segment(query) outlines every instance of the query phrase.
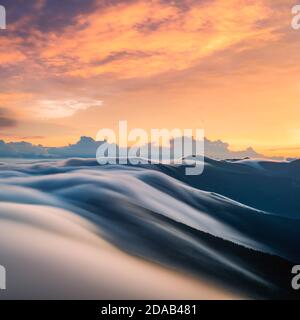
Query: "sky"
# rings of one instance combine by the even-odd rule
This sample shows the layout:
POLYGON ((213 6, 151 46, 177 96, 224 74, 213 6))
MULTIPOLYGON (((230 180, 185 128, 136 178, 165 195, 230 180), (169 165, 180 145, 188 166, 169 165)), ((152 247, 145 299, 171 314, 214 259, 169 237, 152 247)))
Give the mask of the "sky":
POLYGON ((117 129, 119 120, 127 120, 130 128, 181 128, 204 129, 207 139, 226 141, 232 150, 240 150, 251 146, 257 151, 267 155, 300 156, 300 66, 298 57, 300 49, 300 30, 293 30, 291 26, 292 15, 291 10, 298 0, 155 0, 151 1, 119 0, 0 0, 0 4, 5 6, 7 14, 7 30, 0 30, 0 138, 7 142, 22 141, 49 146, 60 146, 76 142, 81 135, 94 137, 101 128, 117 129))

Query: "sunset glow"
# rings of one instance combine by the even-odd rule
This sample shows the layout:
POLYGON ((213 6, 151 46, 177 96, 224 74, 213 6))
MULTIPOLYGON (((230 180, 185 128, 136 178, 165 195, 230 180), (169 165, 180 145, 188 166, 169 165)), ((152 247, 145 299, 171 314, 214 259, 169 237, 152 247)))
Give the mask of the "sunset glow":
POLYGON ((291 11, 294 1, 280 0, 197 0, 170 1, 166 0, 141 1, 93 0, 68 2, 39 0, 17 5, 6 0, 1 2, 7 9, 7 30, 0 30, 0 139, 7 141, 23 141, 50 146, 65 145, 76 141, 82 135, 87 135, 95 138, 98 130, 104 127, 115 128, 120 120, 127 120, 130 126, 149 130, 153 128, 203 128, 210 140, 220 139, 228 143, 233 151, 251 146, 258 152, 274 156, 300 156, 300 130, 299 126, 300 110, 300 67, 297 59, 300 48, 300 32, 291 28, 291 11))

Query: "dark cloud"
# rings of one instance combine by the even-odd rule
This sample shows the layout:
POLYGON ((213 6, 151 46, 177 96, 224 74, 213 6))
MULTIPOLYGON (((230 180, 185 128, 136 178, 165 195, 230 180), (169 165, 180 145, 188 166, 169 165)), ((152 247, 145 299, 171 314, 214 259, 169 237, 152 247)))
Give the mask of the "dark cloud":
POLYGON ((185 11, 189 10, 192 6, 196 4, 197 5, 204 3, 210 2, 212 0, 160 0, 161 3, 169 5, 175 6, 181 10, 181 11, 185 11))
MULTIPOLYGON (((57 30, 58 31, 62 28, 72 23, 73 19, 80 14, 84 14, 93 10, 96 3, 96 0, 70 0, 66 1, 56 0, 35 1, 15 0, 2 0, 1 4, 5 6, 7 13, 7 22, 8 26, 21 20, 21 19, 28 18, 28 29, 36 28, 44 32, 57 30)), ((26 27, 22 30, 18 31, 26 33, 26 27)))
MULTIPOLYGON (((24 0, 2 0, 1 4, 5 6, 7 13, 7 25, 15 23, 27 17, 28 29, 37 29, 43 32, 58 32, 73 23, 75 18, 81 15, 87 14, 94 11, 96 9, 106 8, 121 3, 127 4, 136 0, 104 0, 100 1, 94 0, 69 0, 65 1, 59 0, 36 0, 32 1, 24 0)), ((18 30, 17 32, 24 35, 27 33, 26 26, 23 26, 22 30, 18 30)))
POLYGON ((5 108, 0 108, 0 131, 3 128, 7 128, 16 126, 17 125, 17 121, 12 117, 9 111, 5 108))
POLYGON ((170 19, 163 19, 158 21, 154 21, 150 18, 149 18, 142 23, 137 24, 135 27, 139 32, 145 33, 154 32, 156 31, 164 25, 165 25, 170 22, 170 19))
POLYGON ((113 52, 106 57, 102 59, 95 62, 94 65, 103 65, 116 61, 126 59, 136 59, 145 58, 150 56, 153 54, 141 51, 120 51, 118 52, 113 52))
POLYGON ((45 139, 45 137, 43 136, 25 136, 20 139, 26 140, 30 140, 41 139, 45 139))

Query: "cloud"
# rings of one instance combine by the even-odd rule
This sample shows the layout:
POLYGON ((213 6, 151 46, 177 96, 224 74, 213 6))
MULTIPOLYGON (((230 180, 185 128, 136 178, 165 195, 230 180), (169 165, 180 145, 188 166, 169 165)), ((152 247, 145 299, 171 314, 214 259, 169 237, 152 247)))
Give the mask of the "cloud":
POLYGON ((26 142, 17 142, 5 143, 4 141, 0 140, 0 157, 7 157, 28 158, 35 158, 46 157, 48 156, 47 151, 47 149, 41 146, 35 146, 30 143, 26 142))
MULTIPOLYGON (((22 141, 20 142, 11 142, 7 143, 0 139, 0 157, 25 158, 58 158, 81 157, 86 158, 95 157, 97 149, 102 142, 98 142, 93 139, 89 137, 82 136, 78 142, 64 147, 47 147, 40 145, 34 145, 31 143, 22 141)), ((35 138, 39 139, 43 137, 26 137, 27 139, 31 138, 35 138)))
POLYGON ((10 24, 15 25, 21 25, 26 28, 18 30, 20 34, 25 34, 35 29, 41 30, 43 32, 58 32, 71 23, 75 17, 81 14, 85 14, 91 11, 98 2, 95 0, 74 0, 70 1, 52 0, 37 0, 33 1, 13 0, 2 0, 1 4, 5 6, 10 24))
POLYGON ((82 136, 78 142, 74 144, 70 144, 69 146, 57 148, 49 148, 48 151, 51 155, 53 155, 61 157, 95 157, 97 148, 102 144, 102 142, 98 142, 93 139, 94 138, 82 136))
POLYGON ((35 139, 39 140, 44 139, 46 138, 43 136, 23 136, 25 137, 21 137, 21 139, 28 140, 37 140, 35 139))
POLYGON ((40 109, 38 112, 38 116, 42 118, 61 118, 68 117, 80 110, 85 110, 91 107, 98 107, 102 105, 102 101, 90 99, 80 99, 76 100, 70 99, 65 99, 61 100, 42 100, 37 102, 38 106, 40 109))
MULTIPOLYGON (((5 157, 30 157, 34 158, 38 157, 45 158, 69 158, 74 157, 95 158, 97 149, 104 142, 100 141, 95 141, 92 137, 82 136, 78 142, 64 147, 45 147, 40 145, 36 146, 27 142, 15 142, 5 143, 4 141, 0 141, 0 156, 5 157)), ((210 158, 221 159, 251 158, 260 158, 265 157, 258 153, 250 147, 245 150, 237 151, 231 151, 228 144, 219 140, 215 141, 211 141, 205 138, 205 156, 210 158)), ((156 151, 160 151, 158 147, 156 151)))
POLYGON ((224 142, 220 140, 211 141, 205 138, 204 148, 205 150, 205 155, 212 158, 217 159, 223 159, 244 158, 261 158, 265 157, 263 155, 256 152, 252 147, 248 147, 247 149, 238 151, 234 151, 230 150, 229 145, 229 144, 224 142))
POLYGON ((0 61, 4 64, 17 63, 27 58, 27 68, 34 68, 35 72, 69 76, 91 77, 96 75, 112 73, 119 77, 124 78, 155 75, 172 70, 184 70, 199 62, 199 60, 237 44, 258 46, 260 42, 272 41, 278 37, 270 23, 274 16, 272 8, 263 1, 247 1, 247 4, 242 6, 239 0, 199 1, 182 1, 181 5, 173 1, 101 1, 91 0, 85 1, 75 0, 71 2, 41 0, 33 4, 4 1, 11 18, 11 30, 4 39, 8 43, 5 47, 12 51, 13 57, 4 50, 0 50, 0 61), (105 64, 94 65, 98 61, 105 61, 105 64))
POLYGON ((9 111, 5 108, 0 108, 0 131, 2 127, 3 128, 7 128, 14 127, 17 125, 17 121, 12 117, 9 111))
POLYGON ((270 10, 267 10, 262 1, 255 2, 249 2, 247 6, 241 7, 239 1, 234 0, 228 1, 222 1, 215 2, 202 2, 189 7, 183 15, 179 8, 159 1, 139 1, 128 4, 124 3, 82 16, 77 20, 76 24, 66 29, 62 35, 49 41, 42 53, 45 63, 51 68, 56 67, 59 58, 65 73, 74 76, 89 77, 101 74, 112 73, 119 77, 124 78, 154 75, 172 70, 182 70, 190 67, 203 58, 242 42, 260 41, 269 41, 276 38, 271 27, 260 28, 258 21, 272 18, 270 10), (104 65, 94 66, 93 61, 106 59, 115 52, 128 52, 122 58, 122 63, 114 59, 104 65), (63 63, 60 58, 71 57, 76 60, 76 64, 69 62, 66 58, 63 63), (134 52, 143 52, 143 56, 136 56, 134 52), (77 37, 70 37, 74 32, 75 28, 77 37), (232 8, 239 8, 233 11, 232 8))

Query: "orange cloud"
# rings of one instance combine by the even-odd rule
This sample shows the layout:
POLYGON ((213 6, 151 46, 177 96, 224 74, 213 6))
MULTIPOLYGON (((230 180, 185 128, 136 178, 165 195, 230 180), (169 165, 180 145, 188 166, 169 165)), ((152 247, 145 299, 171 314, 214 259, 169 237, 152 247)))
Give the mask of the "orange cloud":
POLYGON ((0 65, 15 64, 19 62, 24 61, 26 57, 25 56, 21 51, 19 47, 22 43, 22 40, 18 38, 17 39, 13 39, 2 37, 0 43, 1 43, 0 50, 0 65))
POLYGON ((67 74, 72 76, 89 77, 101 74, 107 74, 112 73, 121 78, 150 76, 172 70, 182 70, 188 68, 197 63, 203 58, 242 42, 246 45, 254 41, 257 46, 261 42, 277 40, 278 34, 273 33, 274 25, 261 28, 259 22, 273 20, 273 11, 265 5, 265 1, 246 1, 242 4, 237 0, 219 0, 195 5, 183 13, 180 8, 157 1, 140 1, 129 4, 121 4, 83 16, 79 16, 75 24, 69 27, 60 35, 51 35, 47 46, 42 50, 41 55, 46 64, 50 67, 61 67, 67 74))

